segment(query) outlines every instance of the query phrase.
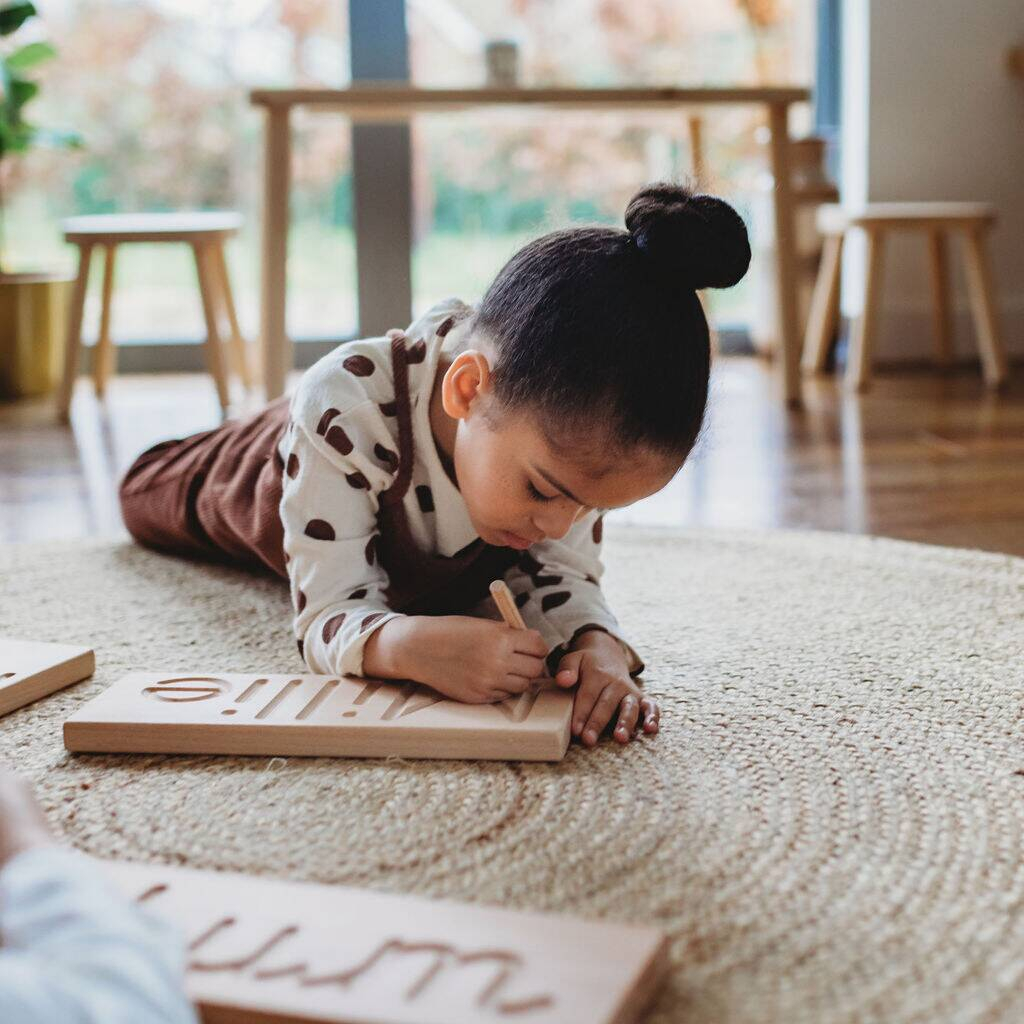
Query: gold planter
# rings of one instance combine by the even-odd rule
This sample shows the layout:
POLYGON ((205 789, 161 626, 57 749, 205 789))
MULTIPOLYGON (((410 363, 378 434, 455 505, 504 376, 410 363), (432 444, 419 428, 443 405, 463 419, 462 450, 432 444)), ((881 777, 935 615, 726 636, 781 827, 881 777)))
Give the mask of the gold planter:
POLYGON ((62 366, 67 313, 72 277, 56 273, 21 273, 0 275, 0 398, 14 398, 45 394, 55 387, 62 366))

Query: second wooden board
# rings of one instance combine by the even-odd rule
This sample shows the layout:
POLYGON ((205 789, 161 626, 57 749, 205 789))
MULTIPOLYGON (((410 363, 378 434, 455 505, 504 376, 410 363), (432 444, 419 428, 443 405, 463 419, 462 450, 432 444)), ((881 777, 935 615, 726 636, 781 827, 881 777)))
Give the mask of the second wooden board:
POLYGON ((106 866, 126 893, 175 925, 188 943, 186 990, 208 1024, 512 1024, 635 1024, 655 996, 668 968, 668 939, 657 928, 429 899, 337 886, 292 882, 183 868, 121 863, 106 866))
POLYGON ((6 714, 53 692, 90 676, 94 672, 95 660, 93 651, 86 647, 0 637, 0 715, 6 714))
POLYGON ((136 673, 123 678, 77 711, 64 725, 65 746, 71 751, 251 755, 443 758, 554 761, 564 758, 569 742, 573 693, 548 687, 496 704, 462 704, 416 684, 329 676, 174 674, 136 673))

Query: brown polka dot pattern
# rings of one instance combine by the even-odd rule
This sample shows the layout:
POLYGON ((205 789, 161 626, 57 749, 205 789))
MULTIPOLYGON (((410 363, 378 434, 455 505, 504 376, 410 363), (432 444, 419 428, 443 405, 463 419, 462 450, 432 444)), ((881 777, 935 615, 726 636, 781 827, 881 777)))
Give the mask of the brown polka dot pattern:
POLYGON ((343 367, 355 376, 363 378, 371 376, 375 369, 375 365, 369 357, 360 354, 356 354, 346 358, 343 362, 343 367))
POLYGON ((360 632, 364 631, 370 626, 385 616, 387 614, 383 612, 378 612, 366 616, 362 621, 360 625, 360 632))
POLYGON ((325 435, 332 420, 340 415, 340 410, 334 408, 330 408, 324 412, 319 421, 316 429, 316 433, 321 436, 325 435))
POLYGON ((293 479, 297 477, 300 468, 299 459, 295 453, 290 453, 287 460, 286 469, 287 475, 293 479))
MULTIPOLYGON (((1015 1024, 1024 1019, 1024 783, 1021 739, 1020 624, 1024 619, 1024 560, 998 554, 828 533, 621 529, 608 524, 602 584, 625 633, 651 666, 642 684, 662 705, 662 732, 623 747, 606 737, 592 750, 573 743, 561 764, 129 754, 67 756, 60 726, 75 710, 138 666, 141 636, 148 664, 234 667, 302 674, 288 589, 274 578, 168 557, 122 542, 0 544, 0 620, 6 633, 52 641, 85 636, 98 654, 95 676, 13 712, 0 722, 0 756, 32 784, 51 824, 69 845, 97 858, 281 876, 308 881, 658 926, 668 933, 668 979, 643 1024, 818 1024, 840 1022, 1015 1024)), ((527 1023, 529 1014, 490 1016, 527 1023)))
POLYGON ((346 479, 350 486, 356 489, 370 489, 370 483, 361 472, 357 471, 346 475, 346 479))
POLYGON ((372 566, 376 562, 378 555, 379 535, 375 534, 369 538, 364 552, 367 563, 372 566))
POLYGON ((572 597, 570 591, 560 591, 552 594, 545 594, 541 601, 541 607, 543 612, 547 612, 564 604, 572 597))
POLYGON ((422 513, 433 513, 435 509, 431 488, 426 485, 418 485, 415 489, 416 496, 419 507, 422 513))
POLYGON ((395 417, 397 414, 397 402, 393 400, 392 401, 383 403, 378 403, 382 414, 388 417, 395 417))
POLYGON ((449 316, 441 323, 436 332, 437 336, 442 338, 446 337, 449 332, 454 325, 455 321, 453 317, 449 316))
POLYGON ((301 638, 296 640, 299 657, 304 660, 304 642, 301 638))
POLYGON ((368 591, 366 588, 359 588, 348 595, 348 600, 357 600, 367 597, 368 591))
POLYGON ((603 532, 603 516, 599 516, 595 521, 592 528, 592 539, 595 544, 599 544, 602 542, 603 532))
POLYGON ((299 588, 296 593, 296 608, 298 613, 302 612, 306 606, 307 602, 307 598, 304 592, 299 588))
POLYGON ((521 609, 530 599, 530 593, 525 591, 515 596, 515 603, 517 607, 521 609))
POLYGON ((353 444, 345 430, 341 427, 336 425, 330 427, 325 436, 325 441, 342 455, 347 456, 353 449, 353 444))
POLYGON ((560 575, 542 575, 538 574, 533 577, 533 583, 538 588, 559 585, 564 578, 560 575))
POLYGON ((421 339, 408 349, 406 358, 408 364, 418 364, 424 361, 426 354, 426 345, 425 341, 421 339))
POLYGON ((321 519, 313 519, 308 522, 304 532, 309 538, 325 541, 335 541, 336 535, 333 526, 325 520, 321 519))
POLYGON ((383 464, 385 468, 392 472, 397 470, 399 462, 399 456, 393 451, 378 443, 374 446, 374 454, 379 461, 383 464))
POLYGON ((333 639, 344 623, 346 617, 346 613, 340 613, 326 620, 323 626, 322 631, 322 639, 325 644, 330 644, 333 639))

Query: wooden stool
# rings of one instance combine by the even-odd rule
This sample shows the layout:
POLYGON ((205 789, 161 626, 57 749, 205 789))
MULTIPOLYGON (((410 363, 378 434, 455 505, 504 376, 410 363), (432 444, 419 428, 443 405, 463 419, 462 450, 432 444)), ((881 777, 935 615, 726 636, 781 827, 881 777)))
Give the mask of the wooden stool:
POLYGON ((961 231, 964 239, 968 288, 985 382, 993 388, 1003 383, 1008 372, 994 297, 994 284, 983 240, 996 221, 995 209, 988 204, 960 202, 942 203, 871 203, 856 211, 846 210, 832 203, 819 208, 817 224, 826 241, 812 299, 804 345, 802 365, 806 372, 820 373, 824 368, 838 320, 841 255, 845 235, 850 228, 863 228, 867 237, 867 263, 863 309, 852 331, 846 373, 847 382, 858 390, 866 390, 870 382, 873 337, 879 299, 884 238, 887 230, 921 230, 927 232, 934 302, 936 355, 939 364, 950 365, 952 358, 946 248, 946 231, 961 231))
POLYGON ((82 319, 92 252, 97 245, 105 250, 101 319, 98 340, 94 354, 93 372, 96 394, 102 398, 107 380, 114 369, 115 352, 110 333, 110 316, 116 246, 123 243, 188 243, 193 249, 207 334, 204 347, 209 370, 213 378, 222 411, 228 409, 229 395, 218 324, 220 311, 226 314, 229 326, 229 351, 235 369, 247 389, 252 383, 245 344, 239 329, 224 256, 224 241, 237 233, 242 221, 240 215, 232 212, 184 212, 172 213, 95 215, 69 218, 62 223, 65 240, 79 246, 79 264, 69 311, 63 378, 58 394, 58 413, 63 422, 68 420, 80 352, 82 319))

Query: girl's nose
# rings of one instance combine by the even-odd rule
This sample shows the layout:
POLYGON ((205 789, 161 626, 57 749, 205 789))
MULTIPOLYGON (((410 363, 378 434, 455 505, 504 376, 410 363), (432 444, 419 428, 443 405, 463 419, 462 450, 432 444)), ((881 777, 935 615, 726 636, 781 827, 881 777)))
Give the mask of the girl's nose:
POLYGON ((579 515, 580 507, 567 502, 564 508, 558 509, 545 510, 544 514, 534 516, 534 523, 537 529, 550 539, 558 540, 565 536, 579 515))

